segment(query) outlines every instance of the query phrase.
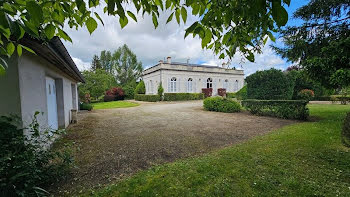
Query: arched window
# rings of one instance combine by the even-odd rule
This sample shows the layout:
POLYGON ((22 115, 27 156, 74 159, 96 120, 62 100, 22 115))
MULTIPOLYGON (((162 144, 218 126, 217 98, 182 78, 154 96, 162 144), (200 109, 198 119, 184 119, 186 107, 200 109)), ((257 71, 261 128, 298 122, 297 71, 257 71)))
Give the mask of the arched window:
POLYGON ((212 80, 213 79, 209 78, 207 80, 207 88, 212 88, 213 82, 212 84, 212 80))
POLYGON ((225 79, 224 83, 223 84, 223 88, 227 90, 225 91, 228 91, 228 79, 225 79))
POLYGON ((176 83, 177 79, 174 77, 172 77, 170 81, 170 92, 176 92, 176 83))
POLYGON ((193 79, 191 78, 189 78, 187 82, 187 92, 190 93, 193 91, 192 85, 193 87, 192 83, 193 85, 193 79))
POLYGON ((234 90, 235 92, 238 91, 238 83, 239 83, 237 79, 234 83, 234 90))

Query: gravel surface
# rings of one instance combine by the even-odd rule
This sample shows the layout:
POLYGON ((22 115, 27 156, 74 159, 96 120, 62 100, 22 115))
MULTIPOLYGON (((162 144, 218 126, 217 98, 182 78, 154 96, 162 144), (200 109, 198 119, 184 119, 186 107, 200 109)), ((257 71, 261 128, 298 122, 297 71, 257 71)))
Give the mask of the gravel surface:
POLYGON ((224 113, 204 111, 202 107, 202 101, 187 101, 185 102, 163 102, 155 103, 137 102, 141 104, 137 107, 100 110, 79 113, 78 123, 69 127, 68 132, 62 141, 74 142, 74 156, 77 167, 73 171, 72 175, 57 185, 53 186, 55 193, 66 194, 106 184, 125 178, 139 170, 148 168, 153 165, 169 162, 182 158, 199 155, 246 140, 255 136, 261 135, 296 121, 251 115, 247 112, 233 113, 224 113))

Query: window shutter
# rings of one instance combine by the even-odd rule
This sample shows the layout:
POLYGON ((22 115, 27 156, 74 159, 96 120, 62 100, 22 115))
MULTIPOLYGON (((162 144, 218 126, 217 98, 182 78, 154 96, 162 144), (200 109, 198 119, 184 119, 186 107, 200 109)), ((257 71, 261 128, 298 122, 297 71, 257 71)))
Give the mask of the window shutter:
POLYGON ((176 90, 176 92, 181 92, 181 85, 180 87, 181 83, 181 79, 179 78, 178 78, 178 86, 176 90))
POLYGON ((167 82, 168 85, 167 92, 170 93, 170 79, 168 77, 167 82))

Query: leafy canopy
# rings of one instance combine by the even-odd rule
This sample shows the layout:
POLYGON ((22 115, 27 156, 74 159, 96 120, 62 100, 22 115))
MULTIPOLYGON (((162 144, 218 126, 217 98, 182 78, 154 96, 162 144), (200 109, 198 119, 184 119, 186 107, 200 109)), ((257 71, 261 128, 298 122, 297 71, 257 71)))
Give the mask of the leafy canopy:
POLYGON ((22 55, 22 47, 30 51, 30 46, 22 46, 20 40, 26 33, 33 37, 41 40, 48 41, 56 36, 68 41, 73 42, 67 33, 63 30, 65 25, 76 29, 86 26, 90 34, 95 31, 98 25, 97 21, 103 22, 97 12, 94 11, 97 6, 103 6, 104 12, 110 15, 119 17, 119 23, 123 29, 130 19, 137 21, 136 15, 130 10, 126 9, 126 4, 133 5, 139 13, 151 15, 154 26, 158 26, 158 20, 161 12, 168 9, 171 13, 167 21, 170 22, 175 17, 178 24, 182 21, 186 23, 189 14, 188 11, 192 9, 192 14, 199 19, 186 29, 186 37, 190 34, 201 37, 203 48, 212 49, 216 54, 220 54, 220 58, 230 58, 235 55, 236 51, 240 51, 249 61, 254 61, 254 57, 253 52, 260 52, 262 46, 267 40, 267 36, 274 40, 271 32, 275 31, 277 27, 284 26, 288 19, 288 14, 283 6, 289 5, 291 0, 224 0, 220 1, 200 0, 109 0, 100 1, 98 0, 66 0, 59 1, 45 0, 6 0, 0 2, 0 73, 8 66, 5 60, 17 51, 18 55, 22 55))
POLYGON ((308 4, 300 8, 294 13, 294 17, 305 21, 299 26, 290 26, 281 31, 282 39, 283 37, 284 47, 274 47, 277 53, 292 62, 298 63, 301 68, 304 69, 310 78, 321 83, 324 86, 330 88, 338 88, 345 87, 350 85, 350 58, 349 54, 350 48, 350 2, 347 0, 311 0, 308 4))

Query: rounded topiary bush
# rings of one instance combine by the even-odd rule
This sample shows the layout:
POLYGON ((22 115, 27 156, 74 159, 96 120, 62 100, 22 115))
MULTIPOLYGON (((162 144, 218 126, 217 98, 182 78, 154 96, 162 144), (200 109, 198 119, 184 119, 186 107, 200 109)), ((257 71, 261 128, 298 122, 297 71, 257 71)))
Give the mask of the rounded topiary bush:
POLYGON ((144 81, 140 81, 137 86, 136 85, 135 92, 133 93, 138 94, 145 94, 146 90, 144 81))
POLYGON ((346 117, 344 121, 344 123, 342 133, 342 141, 345 146, 350 147, 350 112, 348 112, 346 117))
POLYGON ((241 105, 237 102, 231 99, 224 98, 220 97, 209 97, 205 99, 203 103, 204 108, 209 111, 213 111, 229 113, 238 112, 241 110, 241 105))

